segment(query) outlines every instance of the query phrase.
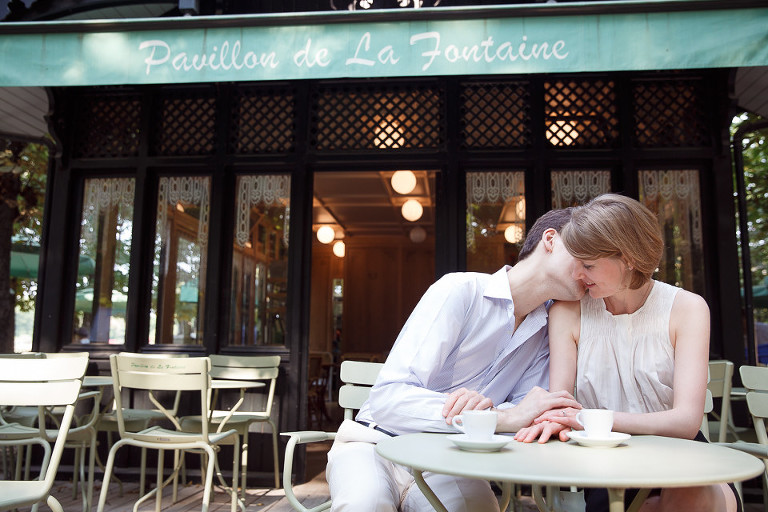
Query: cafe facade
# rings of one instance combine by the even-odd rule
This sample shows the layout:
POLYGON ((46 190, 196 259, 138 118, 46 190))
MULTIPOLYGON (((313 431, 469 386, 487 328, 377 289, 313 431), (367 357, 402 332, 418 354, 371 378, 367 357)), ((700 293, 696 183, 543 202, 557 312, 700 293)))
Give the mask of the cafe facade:
POLYGON ((48 106, 45 122, 52 149, 38 281, 34 350, 88 350, 102 371, 108 371, 107 355, 119 351, 281 355, 282 361, 277 407, 281 431, 304 429, 308 422, 308 360, 311 352, 327 352, 336 363, 348 354, 383 359, 419 297, 438 276, 458 270, 490 272, 514 262, 527 228, 546 210, 580 204, 606 191, 637 197, 659 215, 667 246, 657 277, 705 296, 712 313, 711 357, 745 361, 729 123, 741 106, 734 92, 739 71, 768 67, 768 2, 705 1, 540 3, 499 5, 412 5, 365 9, 361 2, 340 5, 319 2, 269 3, 259 12, 249 11, 244 2, 201 2, 144 4, 148 17, 129 17, 111 2, 33 2, 27 10, 11 12, 0 26, 0 90, 43 90, 48 106))

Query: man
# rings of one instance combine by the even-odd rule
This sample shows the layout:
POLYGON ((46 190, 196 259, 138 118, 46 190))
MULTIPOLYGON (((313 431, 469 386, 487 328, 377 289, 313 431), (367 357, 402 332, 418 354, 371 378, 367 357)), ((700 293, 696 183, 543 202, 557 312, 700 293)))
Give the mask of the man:
MULTIPOLYGON (((369 397, 354 421, 343 422, 328 456, 327 476, 334 511, 368 512, 432 510, 408 470, 375 455, 375 443, 386 436, 414 432, 456 432, 451 419, 465 410, 495 407, 499 410, 497 431, 514 431, 530 424, 535 417, 551 408, 578 405, 568 392, 548 393, 548 370, 547 303, 550 299, 579 300, 585 293, 583 285, 570 277, 575 261, 562 245, 558 232, 570 218, 570 210, 553 210, 541 217, 530 230, 515 267, 505 266, 493 275, 469 272, 448 274, 433 284, 421 299, 401 331, 369 397)), ((497 500, 488 482, 427 473, 425 479, 449 510, 473 512, 498 511, 497 500)))

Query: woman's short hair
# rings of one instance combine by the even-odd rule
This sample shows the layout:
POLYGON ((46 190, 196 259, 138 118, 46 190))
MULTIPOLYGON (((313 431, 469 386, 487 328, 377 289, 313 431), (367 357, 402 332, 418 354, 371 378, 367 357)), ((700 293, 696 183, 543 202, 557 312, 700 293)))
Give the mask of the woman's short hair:
POLYGON ((638 288, 650 279, 660 263, 664 246, 661 230, 656 217, 646 206, 631 198, 616 194, 603 194, 593 199, 585 205, 574 208, 569 223, 562 228, 561 236, 569 253, 579 260, 592 260, 608 257, 620 257, 632 268, 632 277, 629 285, 632 290, 638 288))

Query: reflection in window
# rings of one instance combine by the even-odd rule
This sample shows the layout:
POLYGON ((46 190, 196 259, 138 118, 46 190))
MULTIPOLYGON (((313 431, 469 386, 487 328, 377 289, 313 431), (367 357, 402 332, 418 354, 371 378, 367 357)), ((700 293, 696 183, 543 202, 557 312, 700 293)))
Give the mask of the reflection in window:
POLYGON ((552 170, 551 175, 552 201, 552 209, 558 209, 581 205, 586 203, 593 198, 601 194, 611 192, 610 170, 552 170))
POLYGON ((75 302, 73 343, 99 342, 121 344, 125 343, 126 307, 128 292, 129 265, 132 235, 133 208, 135 184, 132 178, 85 179, 79 250, 79 260, 75 302))
POLYGON ((207 262, 207 252, 210 206, 210 177, 161 177, 159 181, 156 230, 154 250, 154 266, 150 317, 155 329, 150 328, 149 344, 202 344, 207 262))
POLYGON ((285 345, 287 280, 290 177, 283 175, 259 175, 255 176, 238 176, 236 185, 237 195, 236 202, 232 273, 232 288, 229 341, 234 345, 285 345))
POLYGON ((512 172, 468 172, 466 180, 467 192, 467 205, 466 216, 467 270, 492 273, 505 264, 513 265, 517 260, 517 255, 525 236, 526 204, 525 197, 524 174, 521 170, 512 172))
POLYGON ((698 170, 676 170, 672 171, 652 170, 644 170, 639 173, 639 200, 657 215, 663 233, 665 250, 655 279, 657 279, 703 295, 705 291, 701 213, 698 170))

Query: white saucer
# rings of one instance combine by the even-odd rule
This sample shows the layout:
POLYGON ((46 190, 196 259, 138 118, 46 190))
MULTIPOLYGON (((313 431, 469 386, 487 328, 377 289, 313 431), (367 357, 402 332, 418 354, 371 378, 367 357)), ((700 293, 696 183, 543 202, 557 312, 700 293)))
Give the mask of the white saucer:
POLYGON ((582 446, 597 447, 615 447, 632 437, 629 434, 617 432, 612 432, 606 437, 590 437, 586 435, 584 431, 568 431, 568 436, 582 446))
POLYGON ((448 437, 453 443, 461 449, 469 451, 482 452, 490 452, 497 451, 513 440, 512 436, 494 435, 490 441, 484 441, 472 440, 465 434, 448 435, 448 437))

